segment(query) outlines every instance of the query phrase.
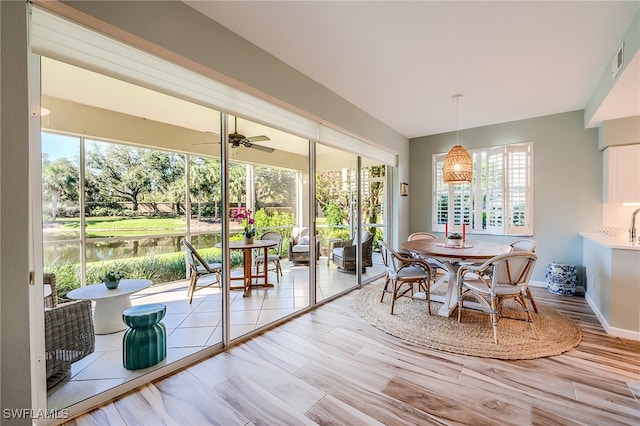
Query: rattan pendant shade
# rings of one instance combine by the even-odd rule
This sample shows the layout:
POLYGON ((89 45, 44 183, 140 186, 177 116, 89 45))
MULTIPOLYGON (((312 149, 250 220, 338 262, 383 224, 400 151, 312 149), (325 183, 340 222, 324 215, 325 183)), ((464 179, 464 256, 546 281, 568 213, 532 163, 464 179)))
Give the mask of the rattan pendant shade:
POLYGON ((471 182, 472 178, 473 163, 470 154, 460 145, 455 145, 445 157, 443 169, 443 178, 445 183, 450 184, 467 183, 471 182))
POLYGON ((450 184, 470 183, 472 180, 473 164, 472 159, 468 151, 458 144, 459 122, 459 98, 463 96, 460 94, 452 96, 456 101, 457 116, 456 131, 456 144, 448 153, 445 158, 443 168, 443 178, 445 183, 450 184))

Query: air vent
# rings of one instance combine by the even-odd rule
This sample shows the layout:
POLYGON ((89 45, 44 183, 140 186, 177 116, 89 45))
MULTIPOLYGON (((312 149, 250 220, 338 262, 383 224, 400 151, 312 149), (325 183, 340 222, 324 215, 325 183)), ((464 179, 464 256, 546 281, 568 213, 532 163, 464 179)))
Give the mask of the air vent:
POLYGON ((624 41, 620 46, 615 55, 612 61, 612 79, 615 79, 618 74, 624 63, 624 41))

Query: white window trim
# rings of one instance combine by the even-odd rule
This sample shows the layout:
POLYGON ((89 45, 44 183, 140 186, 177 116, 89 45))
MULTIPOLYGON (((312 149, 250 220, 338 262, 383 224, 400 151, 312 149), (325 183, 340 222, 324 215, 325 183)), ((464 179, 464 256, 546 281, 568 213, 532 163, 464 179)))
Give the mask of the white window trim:
MULTIPOLYGON (((502 211, 502 219, 498 226, 490 226, 488 218, 484 230, 482 225, 483 221, 483 215, 488 208, 483 208, 483 199, 487 193, 487 188, 482 187, 483 179, 477 179, 482 173, 482 161, 474 161, 473 181, 469 184, 465 184, 469 189, 472 204, 470 215, 475 220, 469 221, 475 224, 474 229, 467 222, 467 233, 494 235, 533 236, 533 141, 469 150, 470 154, 475 158, 479 158, 484 152, 486 162, 489 155, 502 155, 501 168, 502 172, 501 181, 502 187, 500 207, 502 211), (516 171, 510 169, 512 163, 508 162, 512 153, 526 153, 525 164, 526 169, 524 173, 524 194, 520 190, 518 194, 524 196, 525 201, 524 212, 526 223, 522 226, 512 226, 510 219, 510 203, 516 195, 514 189, 508 185, 510 178, 516 171)), ((446 153, 432 154, 432 232, 445 232, 445 223, 438 223, 438 196, 442 194, 442 176, 438 164, 444 161, 446 153)), ((461 185, 448 185, 448 208, 447 215, 449 227, 449 232, 459 232, 463 226, 459 220, 456 224, 454 200, 456 193, 460 194, 461 185)), ((488 173, 485 166, 485 182, 488 173)))

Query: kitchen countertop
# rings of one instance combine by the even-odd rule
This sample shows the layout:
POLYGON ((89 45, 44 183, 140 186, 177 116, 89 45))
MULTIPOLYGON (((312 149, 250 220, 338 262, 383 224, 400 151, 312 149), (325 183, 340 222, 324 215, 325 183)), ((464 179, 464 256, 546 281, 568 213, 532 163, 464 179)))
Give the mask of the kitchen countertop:
POLYGON ((605 247, 614 249, 631 250, 640 251, 640 244, 637 239, 634 243, 629 243, 627 232, 625 232, 621 235, 615 236, 605 236, 599 233, 592 233, 580 232, 579 235, 590 240, 599 244, 605 247))

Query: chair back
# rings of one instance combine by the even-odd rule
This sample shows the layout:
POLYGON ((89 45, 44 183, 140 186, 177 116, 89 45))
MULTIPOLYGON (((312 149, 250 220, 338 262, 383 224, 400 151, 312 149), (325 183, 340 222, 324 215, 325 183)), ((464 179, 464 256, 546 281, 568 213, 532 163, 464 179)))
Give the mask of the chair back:
POLYGON ((512 252, 524 251, 531 252, 535 252, 537 247, 537 242, 533 240, 527 239, 522 239, 513 242, 509 245, 512 247, 512 252))
POLYGON ((379 241, 379 245, 381 250, 381 255, 383 262, 384 266, 388 273, 393 274, 397 273, 403 265, 403 263, 399 261, 397 252, 387 244, 382 241, 379 241))
POLYGON ((299 242, 300 238, 309 236, 309 228, 307 227, 293 227, 291 235, 296 245, 299 242))
POLYGON ((277 232, 271 231, 263 234, 260 238, 262 240, 269 240, 274 241, 278 244, 274 247, 273 247, 269 249, 274 251, 279 255, 281 255, 282 247, 282 240, 283 238, 281 234, 277 232))
POLYGON ((435 235, 431 233, 427 232, 416 232, 409 235, 408 240, 409 241, 423 239, 437 239, 439 238, 435 235))
POLYGON ((184 239, 183 238, 182 242, 185 248, 185 252, 186 260, 187 264, 191 271, 197 272, 198 264, 210 272, 216 272, 211 269, 207 262, 203 259, 191 244, 184 239))
POLYGON ((509 253, 497 256, 491 259, 490 263, 492 264, 491 284, 492 288, 499 286, 516 286, 528 283, 537 260, 537 255, 531 252, 520 251, 520 252, 509 253))

